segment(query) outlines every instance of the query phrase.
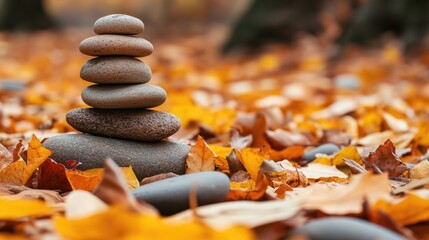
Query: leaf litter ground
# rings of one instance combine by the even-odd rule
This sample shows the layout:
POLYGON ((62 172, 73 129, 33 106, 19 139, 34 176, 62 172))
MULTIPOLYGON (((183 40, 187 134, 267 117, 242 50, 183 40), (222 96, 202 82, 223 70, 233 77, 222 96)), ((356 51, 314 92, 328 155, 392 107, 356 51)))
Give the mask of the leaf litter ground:
POLYGON ((158 109, 176 114, 182 121, 183 128, 169 140, 189 144, 191 148, 187 161, 187 173, 216 170, 227 174, 231 181, 231 189, 226 202, 198 208, 198 203, 191 201, 192 209, 167 218, 159 216, 151 206, 137 201, 125 190, 176 175, 166 174, 145 179, 139 183, 131 167, 119 168, 108 161, 105 168, 78 171, 76 161, 60 164, 49 158, 51 152, 42 146, 40 141, 55 134, 74 131, 63 119, 69 109, 85 106, 80 97, 80 92, 87 84, 79 78, 80 67, 87 58, 78 52, 78 43, 87 33, 68 30, 63 33, 1 34, 0 80, 0 229, 2 237, 90 239, 125 238, 133 239, 176 238, 191 239, 275 239, 315 219, 332 216, 351 216, 373 222, 408 238, 423 239, 429 237, 425 230, 429 221, 428 164, 429 130, 427 124, 429 113, 429 84, 428 80, 429 52, 423 51, 412 57, 405 57, 395 42, 390 42, 376 50, 350 49, 341 61, 329 61, 328 56, 332 46, 320 45, 318 40, 307 36, 293 46, 270 46, 257 55, 231 58, 219 55, 217 50, 222 40, 216 32, 191 38, 154 39, 156 53, 145 59, 154 72, 153 82, 167 90, 169 96, 166 103, 158 109), (305 152, 324 143, 333 143, 342 149, 331 155, 318 154, 313 162, 302 158, 305 152))

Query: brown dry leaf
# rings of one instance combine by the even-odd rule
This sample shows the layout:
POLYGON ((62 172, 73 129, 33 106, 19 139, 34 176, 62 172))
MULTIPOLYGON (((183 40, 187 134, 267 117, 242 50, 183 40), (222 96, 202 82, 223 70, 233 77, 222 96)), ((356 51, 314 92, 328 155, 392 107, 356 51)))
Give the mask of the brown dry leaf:
POLYGON ((106 203, 110 205, 118 205, 127 210, 133 212, 143 212, 153 214, 157 214, 157 211, 152 207, 148 205, 144 205, 140 204, 128 190, 128 184, 123 173, 119 167, 112 159, 108 158, 104 164, 104 172, 103 177, 101 182, 98 186, 94 191, 94 195, 98 197, 106 203))
POLYGON ((167 172, 169 173, 164 173, 158 174, 154 176, 144 178, 141 182, 140 180, 140 186, 154 182, 161 180, 170 178, 180 176, 176 174, 171 172, 167 172))
POLYGON ((364 173, 366 174, 354 175, 348 184, 342 184, 336 183, 335 185, 324 183, 317 183, 306 188, 299 192, 298 197, 305 209, 318 210, 328 214, 342 215, 354 213, 362 213, 363 204, 366 200, 371 204, 380 199, 389 198, 391 189, 387 176, 387 174, 375 175, 371 173, 364 173))
POLYGON ((215 166, 214 161, 216 155, 213 151, 207 144, 201 136, 198 136, 197 141, 197 143, 193 146, 191 148, 186 160, 186 163, 187 167, 186 172, 187 174, 205 171, 211 171, 215 170, 215 166))
POLYGON ((47 158, 40 166, 40 175, 38 181, 38 188, 45 189, 57 190, 61 192, 67 192, 73 190, 67 178, 66 171, 66 167, 60 163, 56 163, 53 159, 47 158))
POLYGON ((34 189, 27 189, 13 195, 4 196, 0 196, 0 199, 15 200, 42 200, 48 204, 49 205, 54 205, 63 202, 63 198, 60 196, 58 192, 50 190, 34 189))
POLYGON ((399 200, 396 199, 391 201, 383 200, 378 201, 371 206, 371 211, 376 211, 381 210, 393 219, 397 223, 403 226, 408 225, 417 224, 415 223, 425 222, 429 220, 429 199, 421 197, 412 193, 399 200))
POLYGON ((13 161, 13 157, 12 155, 7 148, 0 143, 0 171, 7 166, 13 161))
POLYGON ((231 188, 229 193, 227 197, 227 200, 258 200, 264 197, 266 190, 269 185, 269 181, 267 177, 263 174, 262 173, 258 173, 258 177, 257 177, 256 181, 255 181, 251 179, 245 182, 231 182, 231 188))
POLYGON ((7 183, 11 184, 22 185, 26 184, 34 172, 50 155, 51 151, 43 147, 40 141, 33 135, 28 147, 27 154, 27 160, 26 162, 22 159, 13 162, 9 165, 0 171, 0 183, 7 183))
POLYGON ((268 129, 266 132, 266 136, 268 141, 273 148, 277 150, 280 150, 285 148, 288 147, 296 145, 303 146, 308 146, 314 144, 314 143, 309 135, 305 133, 301 132, 292 132, 281 129, 277 129, 273 131, 272 131, 268 129))
POLYGON ((233 148, 240 150, 250 146, 252 143, 253 139, 252 135, 242 136, 240 134, 237 129, 233 128, 232 130, 231 128, 231 136, 230 140, 229 145, 233 148))
POLYGON ((398 157, 395 152, 395 147, 391 141, 387 140, 384 144, 379 146, 376 151, 371 153, 368 157, 364 158, 363 161, 367 170, 371 170, 377 172, 378 168, 383 172, 387 172, 390 177, 396 177, 402 175, 408 168, 398 157))

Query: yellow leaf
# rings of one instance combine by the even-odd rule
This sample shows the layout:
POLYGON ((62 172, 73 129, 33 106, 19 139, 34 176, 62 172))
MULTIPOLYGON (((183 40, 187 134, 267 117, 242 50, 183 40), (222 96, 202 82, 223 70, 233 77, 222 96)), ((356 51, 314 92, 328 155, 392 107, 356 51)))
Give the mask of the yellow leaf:
POLYGON ((343 159, 345 158, 348 159, 352 160, 361 165, 363 164, 361 157, 356 147, 352 146, 347 146, 340 150, 334 157, 332 161, 333 165, 340 166, 344 166, 345 164, 343 159))
POLYGON ((22 217, 38 217, 52 214, 52 210, 48 206, 46 203, 38 200, 8 200, 0 199, 0 220, 15 220, 22 217))
POLYGON ((22 185, 26 184, 29 179, 37 168, 51 155, 51 151, 43 147, 40 141, 33 135, 28 147, 27 156, 27 162, 21 159, 18 160, 10 164, 0 171, 0 183, 7 183, 11 184, 22 185))
POLYGON ((409 225, 427 221, 429 220, 429 199, 423 198, 418 196, 414 194, 409 194, 400 201, 394 203, 383 200, 376 202, 373 206, 373 210, 380 210, 387 214, 397 223, 401 225, 409 225))
POLYGON ((251 177, 255 182, 256 180, 258 175, 259 169, 264 160, 268 159, 267 153, 265 153, 263 149, 249 148, 245 148, 240 151, 236 149, 234 149, 235 152, 237 156, 240 161, 244 166, 251 176, 251 177))
POLYGON ((209 145, 209 146, 217 156, 214 159, 215 168, 229 175, 230 173, 229 166, 228 162, 226 158, 232 151, 232 148, 230 147, 226 147, 215 145, 209 145))
POLYGON ((213 171, 215 168, 214 160, 216 156, 216 155, 207 144, 201 136, 198 136, 197 141, 197 143, 193 146, 191 148, 186 160, 187 170, 186 168, 186 173, 193 173, 205 171, 213 171))
MULTIPOLYGON (((92 191, 98 186, 102 179, 104 172, 104 168, 94 168, 96 169, 85 170, 87 171, 73 170, 66 170, 66 175, 71 185, 73 190, 83 190, 92 191)), ((135 188, 139 186, 139 182, 131 166, 127 167, 120 167, 121 170, 124 175, 130 189, 135 188)))
POLYGON ((222 239, 226 240, 241 239, 255 239, 250 229, 242 227, 232 227, 222 231, 217 231, 195 222, 177 223, 169 223, 157 216, 144 214, 134 214, 126 211, 116 206, 114 206, 103 212, 81 219, 69 219, 62 217, 55 217, 54 222, 55 228, 61 236, 67 239, 137 239, 141 240, 152 239, 175 239, 179 240, 184 239, 222 239))

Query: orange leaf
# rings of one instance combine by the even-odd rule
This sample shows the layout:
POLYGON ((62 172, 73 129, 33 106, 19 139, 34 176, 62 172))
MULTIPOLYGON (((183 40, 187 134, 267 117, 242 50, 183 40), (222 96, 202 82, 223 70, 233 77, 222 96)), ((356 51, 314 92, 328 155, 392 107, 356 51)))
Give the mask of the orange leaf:
MULTIPOLYGON (((66 170, 66 175, 74 191, 79 189, 82 190, 93 191, 100 183, 102 179, 104 172, 104 168, 94 168, 96 169, 85 170, 87 171, 73 170, 66 170)), ((121 170, 125 177, 129 188, 135 188, 139 186, 139 183, 131 167, 121 167, 121 170)))
POLYGON ((31 140, 29 143, 29 147, 27 153, 27 163, 22 159, 13 162, 9 165, 0 171, 0 183, 7 183, 11 184, 22 185, 26 184, 36 169, 48 158, 51 153, 51 151, 43 147, 40 141, 33 135, 31 140))
POLYGON ((205 171, 213 171, 215 168, 214 160, 215 160, 216 155, 213 151, 207 144, 201 136, 198 136, 197 141, 195 145, 191 147, 190 151, 186 160, 187 168, 186 173, 193 173, 205 171))
POLYGON ((243 182, 231 182, 231 189, 227 197, 227 200, 258 200, 262 198, 265 194, 267 188, 269 184, 269 181, 267 177, 263 174, 259 172, 256 181, 255 181, 251 179, 247 181, 243 182))
POLYGON ((425 222, 429 220, 429 199, 423 198, 418 196, 414 194, 409 194, 400 201, 398 202, 389 202, 385 200, 381 200, 375 203, 372 208, 373 211, 380 210, 384 212, 390 216, 395 222, 401 225, 410 225, 415 224, 421 222, 425 222))

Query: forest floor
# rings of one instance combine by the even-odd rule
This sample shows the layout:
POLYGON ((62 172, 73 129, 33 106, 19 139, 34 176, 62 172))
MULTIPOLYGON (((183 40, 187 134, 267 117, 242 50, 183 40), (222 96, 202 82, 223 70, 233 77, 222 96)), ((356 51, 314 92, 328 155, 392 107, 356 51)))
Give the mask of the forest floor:
MULTIPOLYGON (((373 222, 408 238, 429 239, 429 234, 424 230, 429 221, 429 164, 427 160, 429 143, 429 52, 422 52, 412 57, 405 57, 397 43, 390 42, 377 49, 349 49, 341 60, 333 61, 328 58, 332 46, 321 45, 316 38, 307 37, 292 46, 271 46, 254 55, 238 57, 222 56, 218 50, 222 39, 216 31, 190 38, 180 37, 149 38, 156 49, 152 55, 142 59, 153 71, 152 84, 162 86, 168 93, 167 101, 157 109, 175 114, 182 120, 182 129, 168 140, 191 145, 191 152, 187 160, 187 173, 214 170, 226 173, 231 178, 231 188, 227 201, 206 209, 202 207, 167 218, 158 216, 148 207, 138 213, 112 205, 100 212, 86 212, 85 218, 68 218, 79 206, 70 196, 79 189, 93 191, 102 180, 102 171, 93 172, 88 178, 78 178, 65 173, 67 187, 40 183, 40 167, 50 154, 39 142, 53 135, 74 131, 65 121, 65 113, 73 108, 86 106, 80 98, 81 90, 90 84, 79 78, 80 68, 89 57, 79 53, 78 46, 81 40, 93 34, 89 31, 68 30, 63 32, 0 34, 0 196, 0 237, 62 237, 74 239, 117 237, 162 237, 250 239, 276 239, 314 219, 330 216, 351 216, 373 222), (332 143, 342 149, 330 155, 319 154, 314 161, 303 158, 304 153, 325 143, 332 143), (103 222, 105 218, 116 218, 124 220, 115 227, 103 222), (229 166, 234 159, 242 166, 241 170, 229 166), (255 205, 245 204, 239 200, 253 200, 255 205), (147 230, 138 230, 140 226, 154 226, 147 230), (28 153, 22 151, 21 143, 28 153)), ((106 201, 101 195, 91 195, 86 201, 121 202, 120 197, 106 201)), ((126 177, 130 186, 139 186, 131 170, 126 177)), ((80 170, 63 170, 85 175, 80 170)))

